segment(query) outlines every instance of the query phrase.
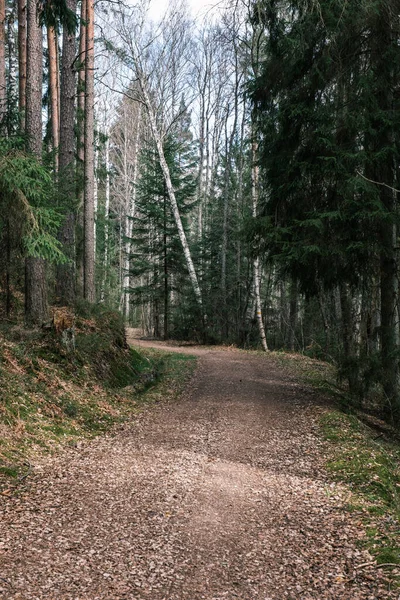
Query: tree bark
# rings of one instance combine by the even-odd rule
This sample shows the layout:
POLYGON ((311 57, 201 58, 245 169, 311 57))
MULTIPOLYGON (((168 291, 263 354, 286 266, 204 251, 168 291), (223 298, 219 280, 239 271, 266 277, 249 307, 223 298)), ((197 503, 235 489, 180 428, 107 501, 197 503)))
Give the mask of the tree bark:
MULTIPOLYGON (((63 198, 73 198, 75 191, 74 155, 75 151, 75 101, 76 79, 74 67, 74 63, 76 56, 76 39, 74 33, 69 33, 64 26, 61 68, 60 110, 62 117, 60 131, 59 158, 60 178, 59 188, 63 198)), ((68 263, 57 266, 57 296, 61 304, 71 306, 75 303, 76 297, 75 266, 76 247, 75 236, 75 212, 72 201, 67 206, 64 220, 59 235, 64 253, 68 259, 68 263)), ((67 0, 67 8, 76 13, 76 0, 67 0)))
POLYGON ((106 183, 105 196, 105 213, 104 236, 104 256, 103 275, 101 284, 100 297, 101 302, 105 302, 106 282, 109 258, 109 226, 110 204, 110 141, 109 136, 106 142, 105 153, 106 183))
MULTIPOLYGON (((139 104, 137 113, 135 139, 134 149, 134 153, 131 159, 133 161, 132 176, 132 190, 127 199, 127 216, 125 225, 127 240, 125 247, 125 282, 124 287, 131 287, 131 281, 130 270, 132 246, 132 237, 133 229, 132 218, 134 217, 136 209, 136 195, 138 171, 138 162, 139 152, 140 134, 142 126, 142 106, 139 104)), ((125 320, 129 321, 130 306, 129 295, 125 293, 125 303, 124 308, 125 316, 125 320)))
POLYGON ((340 302, 342 319, 342 334, 344 358, 343 363, 346 377, 348 381, 350 392, 356 396, 359 394, 359 382, 357 366, 355 359, 354 334, 353 327, 354 325, 352 301, 347 284, 341 282, 339 287, 340 291, 340 302))
POLYGON ((6 71, 5 66, 5 47, 6 43, 5 30, 5 17, 6 13, 5 8, 5 0, 0 0, 0 132, 2 133, 5 128, 5 120, 7 109, 6 71))
MULTIPOLYGON (((253 259, 253 270, 254 286, 256 306, 256 313, 259 332, 261 343, 264 351, 268 352, 269 350, 266 338, 262 315, 260 285, 260 277, 259 256, 253 259)), ((259 169, 257 163, 257 155, 258 147, 257 142, 253 139, 252 146, 252 208, 253 218, 257 217, 258 194, 259 178, 259 169)))
POLYGON ((168 241, 167 230, 167 207, 166 203, 167 199, 166 189, 164 183, 163 212, 163 246, 164 288, 164 340, 167 340, 169 335, 169 286, 168 260, 167 241, 168 241))
POLYGON ((400 403, 398 349, 396 338, 397 277, 396 250, 396 198, 393 189, 395 181, 395 149, 393 123, 389 119, 394 110, 393 90, 395 89, 394 68, 391 59, 392 49, 396 42, 396 32, 392 28, 392 19, 398 9, 397 3, 393 0, 381 0, 378 4, 379 10, 376 14, 376 21, 371 32, 372 47, 371 52, 371 60, 375 75, 374 90, 374 99, 380 112, 372 123, 373 131, 372 149, 374 154, 373 179, 382 183, 379 187, 380 200, 385 213, 381 218, 379 229, 380 253, 381 349, 382 373, 382 384, 389 405, 396 420, 400 421, 400 403))
POLYGON ((54 155, 54 161, 55 171, 58 172, 59 160, 58 154, 59 140, 59 98, 57 63, 57 35, 54 26, 48 26, 47 29, 48 56, 49 56, 49 85, 50 97, 51 119, 52 144, 54 155))
POLYGON ((84 257, 84 251, 83 247, 84 243, 84 190, 81 181, 83 179, 85 150, 84 149, 84 132, 85 90, 86 45, 86 20, 87 4, 86 0, 81 0, 81 17, 79 43, 79 51, 77 64, 79 68, 78 73, 77 104, 77 148, 78 170, 79 175, 77 191, 78 197, 78 210, 77 214, 78 228, 76 265, 77 275, 76 279, 78 296, 83 297, 83 291, 84 285, 83 281, 84 275, 84 269, 83 265, 84 257))
MULTIPOLYGON (((27 145, 28 151, 37 156, 38 160, 41 160, 42 148, 42 80, 43 76, 42 65, 42 31, 38 21, 37 0, 28 0, 27 5, 27 74, 26 97, 26 123, 27 145)), ((48 318, 48 311, 46 269, 45 260, 27 256, 25 274, 25 314, 26 322, 31 325, 40 325, 48 318)))
POLYGON ((298 284, 296 280, 292 280, 290 290, 289 323, 288 346, 291 351, 295 351, 296 332, 298 309, 298 284))
POLYGON ((94 5, 93 0, 87 0, 86 15, 87 26, 86 33, 86 46, 85 79, 86 84, 85 95, 85 114, 84 137, 85 149, 84 172, 84 298, 92 304, 95 300, 95 245, 94 222, 95 217, 94 204, 94 84, 94 5))
POLYGON ((18 51, 19 73, 19 101, 20 123, 23 132, 25 129, 25 120, 26 98, 26 82, 27 60, 27 19, 26 15, 27 13, 26 0, 18 0, 18 51))

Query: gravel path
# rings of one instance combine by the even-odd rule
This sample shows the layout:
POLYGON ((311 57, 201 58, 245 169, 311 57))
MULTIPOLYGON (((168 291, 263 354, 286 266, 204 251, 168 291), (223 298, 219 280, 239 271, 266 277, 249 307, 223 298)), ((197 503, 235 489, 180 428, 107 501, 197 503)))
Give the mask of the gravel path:
POLYGON ((0 597, 9 599, 84 600, 110 599, 161 600, 309 600, 345 600, 398 598, 398 594, 389 591, 381 573, 370 579, 355 567, 372 559, 357 548, 356 540, 364 535, 359 525, 343 508, 348 491, 327 481, 322 468, 323 443, 318 439, 316 422, 319 410, 308 391, 293 380, 272 360, 258 354, 189 348, 187 352, 199 354, 199 366, 189 393, 176 404, 161 404, 143 413, 136 422, 112 437, 106 437, 52 459, 35 474, 24 498, 1 499, 0 546, 0 597))

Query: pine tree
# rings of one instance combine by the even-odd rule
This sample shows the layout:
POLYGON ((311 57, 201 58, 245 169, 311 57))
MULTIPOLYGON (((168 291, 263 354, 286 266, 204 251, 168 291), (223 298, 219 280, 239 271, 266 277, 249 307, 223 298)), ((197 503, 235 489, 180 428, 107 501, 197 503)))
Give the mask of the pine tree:
POLYGON ((396 137, 399 127, 398 113, 394 109, 396 101, 392 93, 399 81, 399 48, 395 41, 399 33, 399 17, 392 1, 366 2, 360 7, 358 2, 332 3, 326 0, 319 2, 320 12, 305 3, 286 2, 284 8, 268 1, 261 16, 267 32, 265 46, 266 59, 253 88, 253 97, 263 138, 261 165, 266 192, 263 216, 257 220, 255 230, 269 255, 279 262, 281 273, 287 273, 299 280, 302 291, 313 296, 319 296, 321 285, 324 290, 340 290, 342 333, 342 361, 351 387, 357 392, 363 377, 358 377, 359 351, 355 344, 355 307, 366 273, 374 273, 381 279, 381 381, 389 403, 398 406, 398 395, 394 314, 396 301, 394 244, 397 213, 393 189, 395 185, 396 137), (377 257, 380 261, 380 274, 376 272, 377 257))

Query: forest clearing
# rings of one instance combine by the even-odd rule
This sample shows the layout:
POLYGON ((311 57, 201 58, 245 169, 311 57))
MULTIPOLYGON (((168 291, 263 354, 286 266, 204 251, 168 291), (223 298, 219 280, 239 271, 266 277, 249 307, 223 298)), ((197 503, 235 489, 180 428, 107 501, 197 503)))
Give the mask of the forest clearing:
MULTIPOLYGON (((348 512, 348 504, 356 502, 356 491, 342 483, 333 483, 324 465, 328 449, 321 434, 321 416, 329 410, 318 395, 291 374, 288 366, 273 357, 227 349, 167 347, 163 349, 196 354, 200 363, 183 397, 151 407, 113 435, 100 438, 39 463, 25 487, 12 498, 2 496, 2 516, 0 524, 0 587, 4 598, 90 599, 217 600, 225 598, 256 599, 381 599, 398 598, 395 580, 387 578, 393 567, 379 569, 365 542, 366 535, 363 520, 367 502, 348 512)), ((142 348, 155 342, 133 341, 142 348)))

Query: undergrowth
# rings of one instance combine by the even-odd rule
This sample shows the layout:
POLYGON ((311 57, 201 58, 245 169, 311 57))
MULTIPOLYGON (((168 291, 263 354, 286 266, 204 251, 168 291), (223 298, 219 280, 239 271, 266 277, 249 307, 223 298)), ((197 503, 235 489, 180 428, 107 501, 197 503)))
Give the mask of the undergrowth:
POLYGON ((27 330, 17 324, 3 323, 0 330, 0 489, 24 479, 37 455, 54 451, 64 445, 75 445, 80 439, 93 437, 130 418, 146 404, 178 396, 194 368, 194 357, 140 348, 140 353, 126 344, 123 324, 118 315, 104 310, 76 319, 76 350, 68 353, 53 331, 27 330))

